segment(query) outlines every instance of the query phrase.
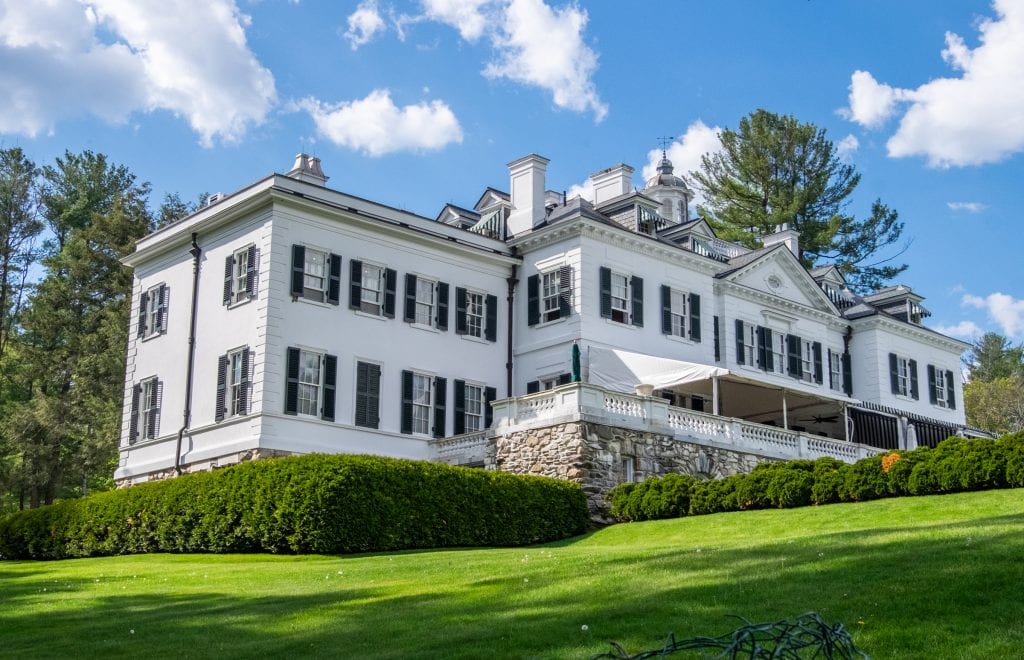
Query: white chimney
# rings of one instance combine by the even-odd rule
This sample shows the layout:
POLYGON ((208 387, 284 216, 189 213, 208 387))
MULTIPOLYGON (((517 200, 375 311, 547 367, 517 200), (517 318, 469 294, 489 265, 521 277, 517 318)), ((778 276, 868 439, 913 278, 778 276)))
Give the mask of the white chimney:
POLYGON ((591 175, 590 178, 593 184, 594 192, 594 206, 596 207, 611 199, 630 193, 633 189, 632 182, 633 168, 625 164, 620 164, 591 175))
POLYGON ((322 186, 325 185, 328 178, 322 171, 319 157, 311 157, 304 153, 299 153, 296 156, 292 170, 287 173, 288 177, 322 186))
POLYGON ((545 201, 545 189, 546 167, 550 160, 535 154, 530 154, 508 164, 510 175, 510 192, 512 209, 507 221, 508 233, 514 236, 529 230, 546 218, 545 201))
POLYGON ((799 243, 799 232, 789 227, 785 224, 779 226, 778 231, 769 235, 763 236, 761 240, 764 247, 768 247, 780 244, 785 244, 798 259, 801 257, 799 243))

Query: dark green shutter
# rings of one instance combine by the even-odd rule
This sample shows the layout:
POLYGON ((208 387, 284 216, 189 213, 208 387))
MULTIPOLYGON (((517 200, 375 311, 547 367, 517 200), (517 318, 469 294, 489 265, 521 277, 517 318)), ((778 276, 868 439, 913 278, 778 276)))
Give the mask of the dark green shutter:
POLYGON ((413 404, 413 372, 405 370, 403 370, 401 375, 402 379, 401 400, 401 410, 400 431, 404 434, 411 434, 413 431, 413 416, 412 412, 413 404))
POLYGON ((814 373, 814 381, 818 384, 823 384, 822 346, 820 342, 812 342, 812 350, 814 373))
POLYGON ((446 379, 442 377, 435 377, 434 381, 433 436, 437 438, 442 438, 446 436, 446 379))
POLYGON ((456 316, 455 331, 458 335, 463 335, 467 333, 466 304, 466 289, 460 287, 456 287, 455 292, 455 312, 456 316))
POLYGON ((154 380, 151 392, 151 397, 148 405, 150 412, 148 420, 148 438, 153 439, 158 438, 159 428, 160 410, 162 398, 163 383, 158 380, 154 380))
POLYGON ((528 310, 527 319, 529 327, 540 323, 539 275, 532 275, 527 278, 527 290, 528 310))
POLYGON ((600 316, 604 318, 611 318, 612 314, 611 299, 611 272, 610 268, 604 267, 600 267, 599 274, 600 310, 600 316))
POLYGON ((827 353, 827 358, 829 378, 829 389, 835 389, 835 385, 833 377, 833 352, 829 349, 827 353))
POLYGON ((246 287, 246 293, 249 298, 255 297, 256 292, 258 265, 258 253, 254 244, 248 247, 247 254, 246 287))
POLYGON ((843 388, 844 393, 848 396, 852 396, 852 360, 849 352, 844 352, 842 356, 843 388))
POLYGON ((340 300, 340 281, 342 260, 340 256, 335 254, 329 254, 329 277, 326 303, 334 305, 338 305, 340 300))
MULTIPOLYGON (((304 285, 305 247, 302 245, 293 245, 292 254, 291 296, 300 297, 303 295, 304 285)), ((231 284, 225 284, 226 291, 231 284)))
POLYGON ((661 285, 661 302, 662 312, 661 316, 662 334, 672 335, 671 302, 671 288, 666 285, 661 285))
POLYGON ((239 405, 238 414, 248 414, 250 411, 250 369, 254 354, 247 349, 243 349, 241 360, 240 391, 239 396, 239 405))
POLYGON ((756 326, 757 352, 757 365, 763 370, 769 370, 768 362, 770 351, 765 335, 769 330, 761 326, 756 326))
POLYGON ((167 329, 167 317, 169 290, 166 285, 161 285, 159 291, 159 298, 158 317, 156 320, 156 327, 158 332, 164 333, 167 329))
POLYGON ((449 307, 449 285, 444 282, 439 282, 437 286, 437 312, 436 325, 439 330, 448 331, 449 307))
POLYGON ((383 315, 388 318, 395 318, 397 272, 393 269, 384 269, 385 288, 384 295, 384 300, 383 315))
POLYGON ((741 365, 745 364, 744 337, 744 324, 742 320, 737 319, 735 320, 736 342, 735 340, 736 348, 736 363, 741 365))
POLYGON ((225 272, 223 286, 223 304, 228 305, 232 302, 233 286, 233 277, 234 255, 230 255, 226 257, 225 264, 225 272))
POLYGON ((572 383, 572 377, 571 373, 563 373, 559 375, 557 381, 559 386, 572 383))
POLYGON ((358 361, 357 369, 355 425, 375 429, 379 427, 379 397, 380 365, 358 361))
POLYGON ((788 374, 795 378, 802 378, 802 341, 800 337, 795 335, 787 335, 788 369, 788 374))
POLYGON ((148 292, 142 292, 139 298, 139 302, 137 336, 140 337, 145 337, 147 312, 149 295, 148 292))
POLYGON ((132 395, 131 411, 129 423, 129 444, 135 443, 138 437, 139 405, 140 407, 141 385, 137 384, 133 386, 132 395))
POLYGON ((337 366, 337 357, 333 355, 324 355, 324 368, 323 401, 321 411, 321 418, 327 421, 335 421, 337 366))
POLYGON ((297 415, 300 359, 300 349, 289 347, 287 350, 285 414, 297 415))
POLYGON ((631 300, 632 305, 631 316, 632 325, 636 327, 643 327, 644 323, 643 314, 644 309, 643 305, 644 301, 643 294, 643 279, 639 277, 634 276, 630 278, 631 300))
POLYGON ((540 391, 540 384, 539 380, 535 380, 527 382, 526 387, 526 393, 531 394, 536 393, 540 391))
POLYGON ((455 380, 453 384, 454 406, 453 435, 460 435, 465 433, 465 381, 459 380, 455 380))
POLYGON ((717 363, 721 360, 719 318, 716 314, 713 318, 713 332, 714 354, 714 358, 717 363))
POLYGON ((898 356, 894 353, 890 353, 889 356, 890 376, 891 384, 891 392, 894 394, 899 394, 900 390, 898 372, 898 356))
POLYGON ((953 371, 947 370, 946 373, 946 380, 947 404, 949 409, 956 410, 955 384, 953 371))
POLYGON ((938 399, 936 377, 936 370, 934 365, 928 364, 927 367, 927 380, 930 404, 938 404, 938 399))
POLYGON ((411 323, 416 321, 417 279, 416 275, 407 273, 405 277, 405 300, 403 320, 411 323))
POLYGON ((361 302, 362 262, 358 260, 350 259, 350 295, 349 308, 357 310, 361 309, 361 302))
POLYGON ((911 397, 916 400, 919 398, 917 370, 917 364, 915 360, 909 360, 908 364, 910 372, 910 383, 911 397))
POLYGON ((568 318, 571 314, 572 278, 572 268, 569 266, 561 266, 559 270, 559 318, 568 318))
POLYGON ((223 420, 226 414, 226 395, 227 375, 229 359, 227 355, 223 355, 218 358, 217 384, 215 404, 215 421, 219 422, 223 420))
POLYGON ((691 292, 688 297, 689 309, 689 320, 690 324, 689 331, 689 338, 695 342, 701 342, 701 300, 699 295, 691 292))
POLYGON ((493 415, 492 404, 496 398, 496 388, 492 387, 486 387, 484 391, 484 427, 489 429, 493 422, 493 415))
POLYGON ((495 342, 497 334, 497 308, 498 304, 496 296, 488 294, 485 298, 485 324, 484 333, 486 341, 495 342))

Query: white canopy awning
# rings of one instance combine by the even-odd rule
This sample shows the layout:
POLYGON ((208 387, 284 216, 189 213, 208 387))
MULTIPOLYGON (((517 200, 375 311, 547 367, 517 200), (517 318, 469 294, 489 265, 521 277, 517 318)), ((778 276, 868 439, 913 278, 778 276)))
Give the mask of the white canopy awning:
POLYGON ((615 349, 607 349, 590 346, 588 350, 589 360, 589 383, 615 391, 633 393, 636 385, 643 384, 651 385, 656 389, 664 389, 687 383, 707 380, 717 376, 724 376, 730 373, 727 369, 615 349))

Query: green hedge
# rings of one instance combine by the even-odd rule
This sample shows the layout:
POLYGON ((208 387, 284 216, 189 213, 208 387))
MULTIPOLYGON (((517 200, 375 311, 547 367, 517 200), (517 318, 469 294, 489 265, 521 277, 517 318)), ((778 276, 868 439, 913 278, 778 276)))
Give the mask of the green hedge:
POLYGON ((10 515, 0 520, 0 558, 47 559, 153 552, 220 552, 343 553, 462 546, 512 546, 551 541, 583 532, 589 523, 586 499, 579 485, 562 481, 416 461, 352 455, 309 455, 250 462, 211 472, 193 474, 104 493, 10 515))
POLYGON ((924 447, 911 451, 892 452, 863 459, 851 465, 831 458, 760 463, 752 472, 704 482, 685 475, 672 475, 619 485, 609 494, 612 515, 621 520, 644 520, 760 508, 790 508, 814 504, 861 501, 893 496, 920 495, 1024 486, 1024 431, 994 440, 951 437, 933 449, 924 447))

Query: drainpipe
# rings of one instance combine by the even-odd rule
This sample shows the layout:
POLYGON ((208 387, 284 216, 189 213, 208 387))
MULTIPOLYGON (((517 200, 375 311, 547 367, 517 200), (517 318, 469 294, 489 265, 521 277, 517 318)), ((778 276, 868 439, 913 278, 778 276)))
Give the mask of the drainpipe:
POLYGON ((195 349, 197 312, 201 250, 197 242, 197 233, 193 232, 190 253, 193 257, 193 288, 192 295, 186 378, 185 401, 183 415, 183 424, 178 433, 175 455, 174 468, 176 476, 182 474, 180 463, 183 436, 190 425, 195 349))
POLYGON ((513 394, 513 326, 514 294, 517 281, 517 267, 513 264, 511 268, 510 276, 507 280, 507 351, 506 374, 506 383, 507 397, 511 398, 513 394))

